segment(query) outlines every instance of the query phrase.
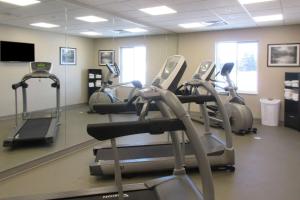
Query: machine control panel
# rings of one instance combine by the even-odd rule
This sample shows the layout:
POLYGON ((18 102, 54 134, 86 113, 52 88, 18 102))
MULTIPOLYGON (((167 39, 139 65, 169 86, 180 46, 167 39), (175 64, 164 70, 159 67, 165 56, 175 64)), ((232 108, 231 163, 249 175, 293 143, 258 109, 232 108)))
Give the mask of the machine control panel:
POLYGON ((31 68, 31 71, 32 73, 37 72, 46 72, 50 73, 51 72, 52 66, 50 62, 31 62, 30 64, 31 68))

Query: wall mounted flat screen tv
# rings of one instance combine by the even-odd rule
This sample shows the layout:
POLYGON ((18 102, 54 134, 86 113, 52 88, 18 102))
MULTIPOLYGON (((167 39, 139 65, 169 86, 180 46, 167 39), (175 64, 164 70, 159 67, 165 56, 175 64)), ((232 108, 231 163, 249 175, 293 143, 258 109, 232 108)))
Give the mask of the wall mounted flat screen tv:
POLYGON ((0 61, 15 62, 31 62, 35 60, 35 57, 34 44, 28 43, 13 42, 7 41, 0 41, 0 61))

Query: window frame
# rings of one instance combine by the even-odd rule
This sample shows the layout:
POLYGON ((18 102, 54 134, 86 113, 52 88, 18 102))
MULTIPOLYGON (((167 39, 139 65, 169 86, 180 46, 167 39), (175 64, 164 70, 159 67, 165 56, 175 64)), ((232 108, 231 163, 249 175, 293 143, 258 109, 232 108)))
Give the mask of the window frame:
MULTIPOLYGON (((241 94, 250 95, 258 95, 258 91, 259 75, 258 71, 259 67, 258 65, 259 61, 259 41, 257 40, 228 40, 224 41, 216 41, 215 44, 215 62, 217 65, 217 57, 218 57, 217 53, 218 47, 217 47, 219 43, 237 43, 235 44, 242 43, 256 43, 257 45, 257 52, 256 69, 256 78, 257 82, 256 86, 255 91, 247 91, 239 90, 239 88, 238 87, 237 93, 241 94)), ((217 88, 217 90, 218 94, 222 95, 226 95, 228 93, 223 91, 222 90, 217 88)), ((237 63, 237 58, 236 56, 235 63, 237 63)), ((215 70, 214 75, 218 72, 216 71, 215 70)), ((234 83, 236 83, 236 81, 238 80, 234 80, 234 83)), ((237 79, 238 74, 237 76, 236 74, 236 79, 237 79)))

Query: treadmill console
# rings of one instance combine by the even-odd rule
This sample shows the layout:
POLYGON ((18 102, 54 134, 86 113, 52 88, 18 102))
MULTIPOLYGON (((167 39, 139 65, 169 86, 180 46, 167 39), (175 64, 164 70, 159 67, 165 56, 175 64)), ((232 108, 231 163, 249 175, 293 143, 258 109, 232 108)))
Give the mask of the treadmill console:
POLYGON ((42 73, 40 72, 44 73, 45 72, 50 73, 52 68, 52 66, 50 62, 31 62, 30 65, 32 74, 33 73, 37 72, 42 73))
POLYGON ((197 79, 202 80, 209 81, 214 71, 216 66, 214 62, 210 61, 205 61, 201 63, 200 64, 197 69, 193 76, 193 79, 197 79))
POLYGON ((177 86, 180 80, 183 75, 186 68, 187 67, 186 62, 184 57, 180 55, 175 55, 167 58, 162 68, 152 83, 153 86, 156 86, 163 89, 167 89, 174 92, 177 88, 177 86))

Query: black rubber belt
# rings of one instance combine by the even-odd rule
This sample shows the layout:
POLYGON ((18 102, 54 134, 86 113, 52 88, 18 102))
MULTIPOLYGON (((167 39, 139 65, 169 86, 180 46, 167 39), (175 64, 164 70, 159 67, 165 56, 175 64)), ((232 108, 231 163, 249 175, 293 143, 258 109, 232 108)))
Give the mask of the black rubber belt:
POLYGON ((18 139, 26 140, 33 139, 37 139, 45 137, 48 131, 52 118, 39 118, 35 119, 28 119, 18 132, 17 134, 19 134, 18 139))

